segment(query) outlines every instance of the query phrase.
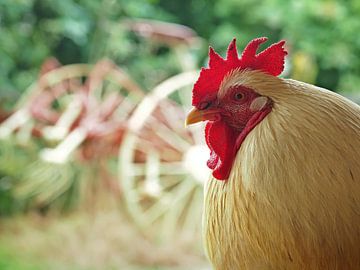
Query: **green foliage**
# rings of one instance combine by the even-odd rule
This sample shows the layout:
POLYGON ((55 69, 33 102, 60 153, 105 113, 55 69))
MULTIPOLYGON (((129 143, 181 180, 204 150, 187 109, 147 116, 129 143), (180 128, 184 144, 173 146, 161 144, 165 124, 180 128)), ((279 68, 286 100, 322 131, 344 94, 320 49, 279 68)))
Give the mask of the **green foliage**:
POLYGON ((358 0, 341 1, 329 0, 314 1, 310 0, 301 1, 293 0, 288 1, 282 0, 253 1, 247 0, 240 1, 232 0, 207 1, 201 0, 169 1, 160 0, 160 6, 178 17, 177 22, 186 24, 192 27, 203 37, 209 40, 212 45, 225 51, 228 41, 237 36, 240 47, 253 38, 259 36, 268 36, 272 42, 284 37, 288 42, 290 56, 299 51, 306 54, 315 59, 314 63, 319 71, 316 80, 311 82, 330 89, 346 91, 358 91, 358 86, 360 70, 360 39, 358 33, 360 29, 360 5, 358 0))
MULTIPOLYGON (((42 0, 0 0, 0 59, 0 99, 6 99, 11 103, 36 79, 39 68, 45 59, 51 56, 58 58, 64 64, 94 62, 106 56, 114 58, 122 65, 126 65, 135 75, 144 74, 144 70, 169 70, 175 73, 171 58, 167 54, 156 61, 152 56, 154 51, 147 47, 134 36, 128 36, 121 30, 120 20, 129 17, 147 17, 168 20, 173 18, 149 1, 108 1, 64 0, 60 1, 42 0)), ((155 81, 163 79, 163 75, 155 81)))
MULTIPOLYGON (((360 6, 358 0, 341 1, 327 0, 315 1, 277 0, 255 1, 245 0, 241 1, 229 0, 186 0, 182 1, 144 0, 133 1, 121 0, 116 1, 108 0, 101 1, 71 0, 54 1, 46 0, 0 0, 0 59, 0 98, 7 98, 11 103, 34 80, 42 62, 49 56, 55 56, 64 64, 79 62, 93 62, 105 56, 112 58, 119 64, 126 67, 135 78, 142 83, 145 88, 150 89, 161 80, 179 71, 179 67, 171 53, 132 34, 122 27, 121 20, 128 18, 145 18, 180 23, 191 27, 220 51, 224 51, 230 39, 236 35, 241 47, 249 40, 257 36, 269 36, 272 42, 285 37, 289 42, 290 53, 300 51, 313 58, 318 71, 315 83, 332 89, 355 90, 360 72, 360 39, 358 35, 360 28, 360 6)), ((199 54, 199 66, 206 60, 206 46, 199 54)))
POLYGON ((25 209, 25 204, 23 200, 18 200, 14 195, 15 186, 21 181, 23 170, 29 162, 33 157, 32 152, 29 148, 24 148, 14 147, 14 145, 11 141, 5 142, 0 140, 0 216, 8 215, 22 211, 25 209))
MULTIPOLYGON (((54 56, 64 64, 77 63, 94 63, 104 57, 110 58, 130 75, 146 90, 150 90, 160 82, 184 69, 181 61, 191 54, 193 67, 199 67, 207 63, 207 45, 210 44, 223 54, 230 40, 236 36, 240 50, 251 38, 267 35, 272 43, 283 38, 288 41, 289 54, 285 75, 319 85, 337 91, 350 91, 355 98, 360 84, 360 5, 358 0, 339 1, 331 0, 322 0, 318 1, 276 0, 255 1, 249 0, 186 0, 178 1, 156 0, 108 0, 98 1, 76 0, 0 0, 0 106, 12 106, 29 85, 37 79, 41 64, 47 57, 54 56), (158 20, 183 24, 191 27, 206 41, 185 50, 137 35, 126 27, 125 20, 138 18, 158 20)), ((75 168, 70 166, 49 166, 36 161, 38 148, 34 145, 23 148, 10 144, 0 143, 0 215, 5 215, 26 209, 29 205, 29 199, 45 206, 50 202, 65 206, 74 203, 73 197, 81 187, 75 180, 79 175, 75 168), (60 195, 65 189, 69 191, 67 196, 60 195)))
POLYGON ((44 162, 38 159, 39 146, 31 142, 27 145, 20 145, 11 140, 0 140, 0 216, 6 216, 26 211, 27 209, 34 208, 43 212, 47 211, 50 205, 59 210, 64 210, 70 208, 78 202, 79 196, 78 187, 80 180, 75 182, 79 167, 69 163, 59 165, 44 162))
POLYGON ((43 270, 47 269, 46 267, 35 262, 35 259, 31 258, 26 258, 26 260, 24 260, 23 256, 19 257, 17 253, 13 251, 9 251, 8 247, 1 246, 0 249, 0 269, 5 270, 43 270))

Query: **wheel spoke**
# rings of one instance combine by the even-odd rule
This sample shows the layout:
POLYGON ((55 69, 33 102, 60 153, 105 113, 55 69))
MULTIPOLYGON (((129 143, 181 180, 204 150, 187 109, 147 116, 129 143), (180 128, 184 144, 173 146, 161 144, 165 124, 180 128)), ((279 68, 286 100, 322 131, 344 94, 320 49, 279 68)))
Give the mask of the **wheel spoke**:
POLYGON ((148 194, 152 196, 159 196, 162 190, 161 189, 159 176, 159 172, 160 162, 158 153, 155 151, 149 151, 148 154, 145 166, 145 176, 144 191, 148 194))
MULTIPOLYGON (((163 162, 165 163, 160 163, 159 168, 159 174, 162 175, 183 175, 188 173, 184 168, 182 162, 163 162)), ((133 170, 131 176, 144 176, 147 165, 142 163, 137 163, 133 164, 132 169, 133 170)))
POLYGON ((203 189, 199 186, 194 192, 191 205, 189 205, 188 209, 189 209, 187 214, 185 218, 183 227, 187 230, 185 231, 193 232, 198 231, 198 228, 202 227, 201 226, 201 216, 203 204, 197 202, 202 202, 203 196, 203 189), (198 217, 198 224, 196 221, 196 217, 198 217))
POLYGON ((153 129, 154 133, 161 137, 165 142, 169 144, 176 149, 182 152, 185 152, 191 145, 191 144, 161 122, 157 122, 156 126, 153 126, 153 129))
POLYGON ((183 197, 187 195, 189 191, 193 188, 193 185, 191 185, 191 181, 186 181, 186 180, 182 182, 170 193, 164 193, 164 195, 155 203, 149 208, 148 209, 144 211, 145 220, 146 220, 148 225, 152 224, 160 217, 170 209, 172 209, 176 203, 178 203, 183 197))
POLYGON ((162 226, 163 236, 165 239, 171 237, 169 236, 173 235, 176 230, 177 225, 179 225, 179 221, 181 220, 181 216, 183 215, 186 210, 188 204, 187 203, 192 194, 192 193, 194 189, 194 183, 190 179, 184 181, 185 187, 182 194, 177 198, 176 202, 174 202, 171 211, 165 216, 163 221, 162 222, 162 226))
POLYGON ((159 111, 166 121, 167 124, 176 132, 180 131, 184 132, 184 124, 183 124, 185 120, 185 113, 181 108, 175 107, 175 105, 171 103, 166 103, 164 102, 159 105, 159 111))

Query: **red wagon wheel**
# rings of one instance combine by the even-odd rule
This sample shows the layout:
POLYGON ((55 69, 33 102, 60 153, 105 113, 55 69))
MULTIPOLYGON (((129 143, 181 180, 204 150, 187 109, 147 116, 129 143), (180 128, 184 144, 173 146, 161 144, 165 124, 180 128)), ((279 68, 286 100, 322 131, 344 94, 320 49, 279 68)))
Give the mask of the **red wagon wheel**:
POLYGON ((206 146, 202 144, 203 140, 202 127, 196 126, 188 130, 184 126, 185 113, 190 109, 191 91, 189 87, 197 79, 198 73, 192 71, 180 74, 167 80, 154 89, 138 106, 129 120, 129 125, 122 144, 119 155, 119 174, 124 190, 125 202, 129 213, 141 229, 149 235, 156 235, 163 240, 173 236, 180 231, 186 236, 193 237, 200 227, 201 219, 203 181, 208 177, 209 171, 205 164, 206 159, 209 154, 206 146))
POLYGON ((50 65, 35 83, 31 85, 18 103, 13 114, 0 124, 0 139, 10 139, 17 144, 32 145, 34 155, 40 155, 37 159, 28 160, 24 179, 16 190, 18 196, 23 198, 34 197, 37 205, 45 205, 66 192, 75 181, 82 182, 78 175, 76 179, 73 166, 77 167, 82 173, 80 177, 87 178, 88 182, 93 178, 102 178, 100 182, 108 187, 118 195, 118 186, 111 176, 108 165, 111 157, 115 162, 124 131, 127 127, 127 120, 137 104, 145 96, 140 88, 125 72, 108 60, 102 60, 94 66, 82 64, 63 66, 56 64, 50 65), (81 162, 67 162, 74 160, 81 162))
POLYGON ((117 140, 119 145, 121 135, 126 126, 126 121, 138 102, 144 95, 139 86, 124 72, 108 60, 102 60, 94 66, 83 64, 79 64, 64 66, 53 65, 50 71, 45 72, 26 92, 18 103, 16 112, 3 123, 0 128, 0 137, 5 137, 17 132, 28 139, 32 134, 54 144, 60 142, 54 149, 43 149, 41 156, 44 160, 56 163, 64 163, 80 144, 85 143, 83 153, 85 158, 91 154, 89 145, 95 146, 111 140, 117 140))

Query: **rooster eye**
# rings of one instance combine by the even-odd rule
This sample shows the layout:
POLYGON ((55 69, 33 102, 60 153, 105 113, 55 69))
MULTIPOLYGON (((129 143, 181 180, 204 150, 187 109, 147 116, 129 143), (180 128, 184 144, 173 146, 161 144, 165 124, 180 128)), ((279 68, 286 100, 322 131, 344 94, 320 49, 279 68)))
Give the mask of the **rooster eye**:
POLYGON ((234 99, 238 101, 243 99, 244 95, 242 93, 238 92, 234 94, 234 99))
POLYGON ((212 102, 203 102, 199 105, 199 109, 202 110, 204 110, 210 107, 211 103, 212 102))

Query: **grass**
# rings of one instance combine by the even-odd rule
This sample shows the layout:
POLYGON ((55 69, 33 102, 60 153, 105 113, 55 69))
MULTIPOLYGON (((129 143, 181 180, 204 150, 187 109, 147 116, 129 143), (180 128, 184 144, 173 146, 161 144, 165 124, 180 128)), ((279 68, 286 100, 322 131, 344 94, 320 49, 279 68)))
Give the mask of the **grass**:
POLYGON ((33 259, 33 258, 26 256, 17 254, 17 252, 13 250, 9 250, 9 248, 4 246, 0 246, 0 269, 3 270, 44 270, 46 269, 44 265, 40 264, 33 259))
POLYGON ((143 237, 118 211, 98 211, 94 213, 88 211, 77 212, 65 217, 54 216, 50 217, 43 217, 34 214, 23 217, 0 220, 0 270, 6 270, 111 270, 115 269, 134 270, 198 270, 209 269, 205 259, 202 254, 202 249, 197 240, 184 240, 178 239, 168 243, 156 244, 143 237))

